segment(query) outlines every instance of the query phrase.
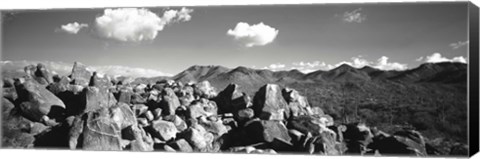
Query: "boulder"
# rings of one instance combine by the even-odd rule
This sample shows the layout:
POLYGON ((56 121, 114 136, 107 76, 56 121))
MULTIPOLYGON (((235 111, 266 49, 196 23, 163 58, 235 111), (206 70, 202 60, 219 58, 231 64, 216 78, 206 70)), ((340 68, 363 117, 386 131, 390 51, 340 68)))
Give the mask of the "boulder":
POLYGON ((160 120, 156 120, 154 121, 153 121, 151 126, 153 129, 152 136, 162 140, 163 141, 167 141, 175 138, 178 131, 174 123, 168 121, 160 120))
POLYGON ((31 80, 28 80, 23 83, 16 85, 16 89, 18 94, 18 98, 16 102, 20 103, 19 105, 24 115, 34 121, 40 121, 44 116, 49 115, 52 117, 56 117, 62 113, 65 108, 66 108, 64 104, 59 98, 49 91, 44 87, 36 83, 31 80))
POLYGON ((187 129, 188 127, 185 121, 180 118, 179 116, 175 115, 168 115, 163 118, 163 120, 168 121, 174 123, 175 127, 177 128, 178 132, 181 132, 187 129))
POLYGON ((195 85, 195 89, 196 96, 202 97, 210 99, 211 98, 213 98, 217 96, 217 93, 214 87, 211 86, 210 82, 206 81, 203 81, 196 84, 195 85))
POLYGON ((131 126, 134 133, 134 139, 135 140, 131 141, 131 150, 134 151, 152 151, 154 150, 153 146, 154 144, 153 140, 150 135, 146 133, 143 129, 135 126, 131 126))
POLYGON ((179 139, 169 144, 169 146, 176 150, 180 152, 193 152, 193 149, 188 142, 184 139, 179 139))
POLYGON ((342 148, 342 143, 337 142, 336 133, 333 131, 329 129, 324 127, 320 127, 319 135, 310 137, 308 134, 306 140, 305 138, 306 144, 305 146, 306 148, 310 154, 317 153, 319 153, 325 155, 340 155, 343 153, 342 148))
POLYGON ((287 103, 288 105, 288 109, 290 109, 290 115, 292 116, 307 115, 308 113, 307 109, 311 106, 310 105, 307 100, 306 97, 300 95, 299 92, 293 89, 287 88, 286 88, 282 90, 282 95, 287 103))
POLYGON ((148 106, 147 106, 143 104, 133 104, 132 109, 133 113, 134 111, 135 116, 138 116, 147 112, 148 110, 148 106))
POLYGON ((253 100, 253 104, 252 108, 255 112, 255 116, 265 120, 283 120, 287 118, 288 118, 289 110, 286 102, 282 96, 280 87, 278 85, 274 84, 267 84, 259 89, 255 95, 253 100))
POLYGON ((78 62, 74 62, 74 64, 72 70, 71 78, 72 80, 72 84, 77 85, 87 86, 89 83, 90 82, 90 78, 92 74, 90 71, 88 71, 86 66, 78 62))
POLYGON ((254 113, 253 109, 249 108, 244 108, 246 109, 241 109, 237 111, 234 115, 234 118, 236 121, 243 122, 247 121, 253 118, 254 117, 254 113))
POLYGON ((138 93, 134 93, 133 95, 132 93, 131 99, 131 103, 134 104, 145 104, 147 103, 147 99, 143 97, 139 94, 138 93))
POLYGON ((122 129, 123 129, 130 126, 136 126, 137 122, 135 115, 128 105, 124 103, 119 103, 109 108, 110 116, 114 123, 116 123, 119 128, 122 129))
POLYGON ((287 126, 290 129, 294 129, 299 131, 305 134, 310 133, 314 136, 318 136, 321 129, 321 127, 325 127, 333 125, 333 120, 332 118, 325 115, 320 118, 312 116, 304 115, 300 116, 298 116, 291 119, 287 126))
POLYGON ((216 136, 221 136, 226 133, 228 131, 225 125, 224 126, 222 120, 216 119, 206 119, 206 118, 204 115, 199 121, 198 123, 205 128, 205 130, 211 133, 216 136))
POLYGON ((171 88, 166 88, 162 91, 161 96, 162 100, 160 102, 160 106, 162 109, 162 113, 165 115, 173 115, 175 114, 175 110, 180 106, 180 102, 178 98, 174 92, 171 88))
POLYGON ((129 104, 131 103, 131 99, 133 92, 132 92, 127 89, 121 89, 117 92, 116 96, 115 96, 118 102, 121 102, 129 104))
POLYGON ((51 83, 53 82, 53 77, 49 70, 48 71, 44 64, 40 63, 38 63, 36 67, 36 69, 34 73, 37 78, 42 78, 48 83, 46 84, 51 83))
POLYGON ((195 119, 202 116, 208 116, 209 114, 209 113, 205 111, 202 103, 198 101, 194 101, 187 109, 187 114, 189 118, 191 118, 195 119))
POLYGON ((112 85, 109 78, 108 77, 103 75, 99 75, 97 72, 93 72, 93 75, 90 77, 89 86, 93 86, 99 88, 107 89, 111 87, 112 85))
POLYGON ((21 116, 19 111, 16 110, 14 105, 8 100, 2 97, 2 101, 1 108, 2 112, 1 116, 2 122, 2 142, 1 144, 3 148, 33 148, 35 138, 34 136, 37 131, 32 133, 33 122, 21 116))
POLYGON ((373 141, 367 146, 374 151, 378 151, 379 154, 384 155, 400 155, 423 156, 427 156, 426 152, 425 143, 422 136, 418 132, 411 130, 405 130, 403 131, 397 131, 394 135, 390 135, 385 133, 377 133, 372 139, 373 141))
MULTIPOLYGON (((122 134, 129 131, 125 129, 134 128, 137 126, 137 120, 134 115, 134 114, 126 104, 120 103, 109 108, 103 107, 86 113, 80 116, 78 116, 74 119, 72 128, 70 129, 69 136, 70 136, 69 145, 71 149, 82 148, 86 150, 122 150, 122 134), (79 137, 83 135, 83 139, 79 137)), ((125 138, 136 139, 134 135, 129 136, 125 135, 125 138)), ((139 131, 137 130, 132 130, 132 132, 139 131)))
POLYGON ((95 87, 89 86, 84 89, 82 93, 82 97, 85 102, 85 108, 83 112, 93 111, 97 109, 110 107, 116 104, 117 102, 114 97, 113 94, 109 93, 107 89, 103 89, 95 87))
POLYGON ((358 154, 362 154, 366 153, 366 149, 368 144, 372 142, 373 135, 370 130, 365 124, 361 123, 351 123, 353 124, 348 124, 344 127, 346 128, 342 133, 343 140, 345 141, 347 148, 347 152, 345 153, 358 154))
POLYGON ((288 130, 284 124, 280 121, 270 120, 257 120, 253 119, 255 120, 250 121, 245 124, 245 129, 248 135, 253 141, 254 143, 263 142, 271 143, 272 142, 276 139, 287 142, 291 142, 291 138, 288 134, 288 130))
POLYGON ((2 94, 4 98, 6 98, 11 101, 15 101, 18 97, 17 91, 16 91, 15 87, 11 86, 9 87, 5 87, 5 85, 2 89, 2 94))
POLYGON ((145 89, 147 88, 147 85, 143 84, 139 84, 137 85, 133 88, 133 90, 134 92, 139 94, 144 93, 145 93, 145 89))
POLYGON ((205 130, 203 127, 197 124, 193 124, 192 126, 188 128, 185 132, 185 140, 187 140, 194 149, 197 150, 204 152, 207 151, 212 148, 212 143, 214 139, 214 135, 205 130))
POLYGON ((121 141, 121 129, 116 121, 111 119, 107 109, 103 108, 98 110, 94 112, 89 112, 87 116, 86 123, 82 133, 83 138, 82 147, 85 150, 122 150, 121 141))
POLYGON ((229 84, 224 90, 219 93, 217 97, 215 97, 214 101, 216 102, 219 108, 219 112, 222 113, 235 113, 239 110, 247 108, 251 106, 251 104, 250 97, 246 94, 239 91, 239 86, 235 84, 229 84))
POLYGON ((47 89, 53 93, 54 94, 58 96, 58 94, 59 94, 68 90, 68 85, 65 85, 61 83, 56 83, 58 82, 54 83, 53 83, 47 86, 47 89))

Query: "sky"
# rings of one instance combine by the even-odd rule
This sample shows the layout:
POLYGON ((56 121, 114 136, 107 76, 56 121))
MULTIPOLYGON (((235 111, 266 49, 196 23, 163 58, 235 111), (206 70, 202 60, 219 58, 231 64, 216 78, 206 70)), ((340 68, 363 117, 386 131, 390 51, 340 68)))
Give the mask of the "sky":
POLYGON ((243 66, 274 71, 296 69, 306 73, 318 70, 328 70, 342 64, 348 64, 359 68, 367 65, 384 70, 402 70, 414 68, 423 63, 450 61, 467 63, 468 30, 467 3, 462 2, 450 3, 437 3, 329 4, 291 5, 210 6, 139 8, 109 8, 2 11, 2 65, 35 61, 58 64, 54 66, 70 67, 75 60, 105 73, 142 76, 174 75, 193 65, 220 65, 231 68, 243 66))

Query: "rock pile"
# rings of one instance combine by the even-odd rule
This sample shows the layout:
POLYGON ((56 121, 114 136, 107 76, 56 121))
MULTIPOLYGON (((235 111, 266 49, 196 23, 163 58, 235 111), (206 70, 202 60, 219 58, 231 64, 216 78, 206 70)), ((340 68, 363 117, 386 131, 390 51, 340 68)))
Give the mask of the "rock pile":
POLYGON ((2 146, 7 147, 29 148, 40 147, 48 147, 93 150, 117 150, 150 151, 158 150, 182 152, 235 152, 258 153, 302 153, 332 155, 355 154, 410 154, 420 156, 427 156, 426 143, 421 134, 413 130, 403 130, 390 135, 377 130, 372 130, 363 123, 335 123, 332 117, 325 113, 320 108, 309 105, 308 99, 295 90, 274 84, 263 85, 252 98, 239 90, 239 85, 231 84, 218 93, 207 81, 186 84, 170 80, 160 81, 153 84, 141 84, 135 85, 100 76, 94 72, 89 72, 84 65, 76 62, 69 77, 53 75, 41 64, 25 67, 26 78, 3 79, 2 121, 3 125, 2 146))

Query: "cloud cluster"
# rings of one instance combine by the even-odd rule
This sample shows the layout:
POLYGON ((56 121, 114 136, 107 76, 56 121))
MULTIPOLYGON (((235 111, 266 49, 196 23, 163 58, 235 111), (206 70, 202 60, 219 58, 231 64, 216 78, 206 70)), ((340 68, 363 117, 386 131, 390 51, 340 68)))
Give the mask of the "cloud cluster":
POLYGON ((317 61, 309 62, 299 61, 301 62, 294 62, 288 67, 284 64, 272 64, 269 66, 264 67, 264 69, 269 69, 273 71, 285 70, 292 69, 296 69, 304 73, 308 73, 313 72, 318 70, 322 70, 327 71, 335 68, 343 64, 346 64, 356 68, 361 68, 365 66, 368 66, 382 70, 404 70, 408 69, 407 64, 404 64, 396 62, 388 62, 389 58, 385 56, 381 57, 375 61, 369 61, 364 59, 360 56, 356 57, 352 57, 350 61, 342 61, 338 63, 334 64, 328 64, 324 62, 317 61))
POLYGON ((343 61, 333 66, 337 67, 343 64, 347 64, 351 66, 356 68, 360 68, 366 66, 368 66, 382 70, 404 70, 408 68, 407 65, 408 64, 403 64, 396 62, 389 62, 388 60, 389 58, 385 56, 382 56, 374 62, 373 61, 369 61, 360 57, 352 57, 351 60, 353 61, 343 61))
POLYGON ((343 14, 342 19, 344 22, 353 23, 361 23, 366 20, 366 15, 362 13, 361 14, 362 8, 359 8, 352 11, 348 11, 343 14))
POLYGON ((277 64, 272 64, 263 68, 264 69, 268 69, 273 70, 275 71, 284 69, 286 66, 285 64, 275 63, 277 64))
POLYGON ((457 41, 459 42, 449 44, 450 47, 455 50, 456 49, 460 48, 464 46, 467 46, 469 43, 468 39, 467 41, 457 41))
POLYGON ((227 35, 232 37, 246 47, 261 46, 267 45, 268 44, 274 41, 274 40, 277 36, 279 32, 278 30, 270 26, 266 25, 262 22, 257 24, 251 25, 247 23, 243 22, 239 22, 234 29, 230 29, 227 31, 227 35))
POLYGON ((58 27, 55 31, 60 32, 64 32, 70 34, 76 34, 83 28, 85 28, 89 26, 90 25, 82 23, 74 22, 73 23, 69 23, 64 25, 61 25, 59 29, 58 27))
POLYGON ((140 77, 148 77, 167 76, 172 76, 172 74, 162 72, 157 70, 151 69, 137 68, 122 66, 115 65, 112 65, 108 66, 91 66, 90 69, 99 73, 108 75, 116 77, 121 76, 140 77))
POLYGON ((432 55, 424 57, 420 57, 415 61, 431 63, 448 62, 454 62, 467 63, 467 59, 465 57, 461 56, 454 57, 450 59, 442 56, 440 53, 433 53, 432 55))
POLYGON ((113 40, 125 42, 138 42, 146 40, 151 40, 155 39, 159 31, 162 31, 166 25, 176 22, 181 22, 188 21, 192 18, 189 14, 194 11, 191 9, 182 8, 180 11, 174 10, 169 10, 165 11, 163 16, 161 17, 147 9, 129 8, 120 8, 118 9, 106 9, 103 14, 95 19, 95 29, 100 37, 113 40))
MULTIPOLYGON (((161 17, 147 9, 141 8, 129 8, 107 9, 104 10, 103 14, 95 18, 94 24, 92 26, 95 32, 95 36, 110 40, 125 42, 138 42, 152 40, 156 38, 159 31, 163 31, 164 27, 173 23, 190 21, 193 10, 184 7, 179 10, 166 10, 161 17)), ((77 22, 63 25, 57 30, 73 34, 77 34, 81 29, 90 26, 87 24, 81 24, 77 22)))

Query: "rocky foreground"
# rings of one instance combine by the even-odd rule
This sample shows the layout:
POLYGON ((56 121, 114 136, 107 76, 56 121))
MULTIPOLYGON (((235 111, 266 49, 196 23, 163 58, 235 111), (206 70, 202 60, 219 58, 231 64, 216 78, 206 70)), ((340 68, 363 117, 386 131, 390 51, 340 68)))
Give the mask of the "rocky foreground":
MULTIPOLYGON (((420 133, 412 129, 402 128, 391 135, 361 123, 335 123, 332 117, 325 113, 318 107, 310 105, 307 99, 294 89, 284 88, 274 84, 267 84, 259 88, 253 97, 239 91, 239 85, 231 84, 219 92, 206 81, 195 83, 183 83, 170 80, 157 81, 153 84, 132 84, 127 81, 120 81, 89 72, 82 64, 76 62, 70 76, 53 75, 41 64, 24 67, 27 77, 3 80, 2 119, 2 147, 13 148, 62 148, 92 150, 170 151, 175 152, 232 152, 255 153, 300 153, 330 155, 404 155, 425 156, 439 153, 428 144, 420 133)), ((451 154, 464 154, 467 149, 462 147, 452 147, 451 154)))

